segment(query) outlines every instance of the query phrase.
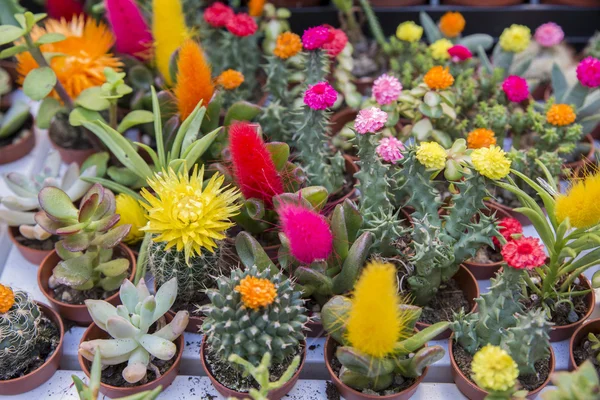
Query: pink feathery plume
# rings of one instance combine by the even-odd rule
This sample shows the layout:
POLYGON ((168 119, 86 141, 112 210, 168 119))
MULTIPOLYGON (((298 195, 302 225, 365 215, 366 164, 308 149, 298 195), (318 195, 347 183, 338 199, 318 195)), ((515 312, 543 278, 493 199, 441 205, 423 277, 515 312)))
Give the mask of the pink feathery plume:
POLYGON ((116 38, 116 52, 131 55, 141 59, 145 57, 152 44, 152 34, 141 12, 137 6, 134 0, 106 0, 107 17, 111 25, 114 34, 116 38))
POLYGON ((84 1, 82 0, 47 0, 46 5, 46 9, 50 18, 57 19, 65 18, 65 19, 69 20, 73 17, 83 13, 84 11, 83 5, 84 1))

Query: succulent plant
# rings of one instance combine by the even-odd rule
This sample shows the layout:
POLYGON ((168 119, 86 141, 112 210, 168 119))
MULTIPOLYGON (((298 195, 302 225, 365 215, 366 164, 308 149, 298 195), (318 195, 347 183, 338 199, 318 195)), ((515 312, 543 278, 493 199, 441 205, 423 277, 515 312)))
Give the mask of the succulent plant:
POLYGON ((123 281, 120 290, 120 297, 123 304, 116 307, 102 300, 86 300, 86 305, 96 325, 110 335, 113 339, 98 339, 82 342, 79 347, 79 353, 89 361, 93 361, 96 353, 100 353, 102 357, 102 365, 116 365, 124 363, 128 363, 122 374, 124 379, 130 383, 137 383, 146 377, 148 369, 156 371, 157 367, 152 363, 155 358, 167 361, 176 356, 178 349, 174 342, 183 332, 188 324, 189 316, 188 311, 180 311, 173 317, 172 321, 167 324, 164 316, 169 310, 173 304, 177 295, 177 284, 174 279, 161 286, 153 297, 150 293, 143 279, 135 286, 128 280, 123 281), (150 334, 150 328, 155 325, 154 331, 150 334))
POLYGON ((526 375, 536 373, 535 363, 546 358, 550 355, 550 345, 549 336, 551 324, 547 321, 546 316, 543 310, 531 310, 526 313, 517 315, 517 321, 515 326, 507 330, 507 334, 501 338, 501 345, 511 356, 517 364, 520 374, 526 375))
POLYGON ((596 370, 590 361, 586 361, 577 370, 570 372, 559 372, 552 375, 552 383, 558 388, 545 391, 541 396, 543 400, 596 400, 600 399, 600 381, 596 370))
POLYGON ((122 258, 113 259, 113 250, 128 233, 131 226, 127 224, 114 227, 120 216, 115 214, 115 199, 113 194, 98 184, 94 184, 81 200, 79 210, 75 207, 67 194, 61 189, 54 187, 45 187, 39 192, 40 211, 35 214, 35 220, 46 232, 63 237, 54 247, 62 260, 53 270, 53 274, 49 281, 49 285, 52 289, 60 284, 69 286, 77 290, 88 290, 98 286, 107 291, 116 290, 125 278, 129 267, 129 260, 122 258))
POLYGON ((333 72, 334 84, 335 88, 342 94, 346 105, 351 108, 358 108, 362 101, 362 96, 358 91, 356 86, 353 82, 354 76, 352 72, 354 68, 354 61, 352 57, 353 51, 353 47, 351 43, 346 43, 346 45, 342 51, 337 56, 335 60, 336 66, 333 72))
POLYGON ((596 353, 596 358, 600 363, 600 335, 597 335, 590 332, 591 333, 588 333, 587 339, 591 344, 591 349, 595 351, 596 353))
MULTIPOLYGON (((30 106, 25 99, 13 95, 12 103, 6 112, 0 115, 0 139, 5 139, 15 135, 14 141, 18 140, 21 135, 18 135, 27 131, 24 125, 30 117, 30 106)), ((9 93, 11 89, 10 77, 6 71, 0 68, 0 96, 2 96, 9 93)))

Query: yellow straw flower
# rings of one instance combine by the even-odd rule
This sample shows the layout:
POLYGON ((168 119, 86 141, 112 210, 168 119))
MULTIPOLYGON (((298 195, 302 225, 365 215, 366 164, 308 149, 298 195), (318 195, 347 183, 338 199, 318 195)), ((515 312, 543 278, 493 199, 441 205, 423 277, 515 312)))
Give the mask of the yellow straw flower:
POLYGON ((563 126, 571 124, 576 121, 576 114, 571 106, 566 104, 553 104, 548 110, 546 114, 546 118, 547 122, 555 126, 563 126))
POLYGON ((474 356, 471 364, 471 368, 473 373, 472 377, 479 387, 487 391, 494 391, 501 392, 506 391, 514 387, 519 374, 518 368, 516 363, 507 352, 499 347, 488 344, 477 352, 474 356))
POLYGON ((497 144, 494 132, 488 129, 483 128, 479 128, 469 132, 467 139, 468 147, 472 149, 476 149, 485 147, 489 147, 497 144))
POLYGON ((422 36, 423 32, 423 28, 412 21, 407 21, 398 25, 396 32, 396 37, 401 40, 409 42, 415 42, 420 40, 422 36))
POLYGON ((241 280, 239 285, 235 287, 235 290, 241 294, 241 300, 246 307, 251 309, 258 310, 259 308, 267 306, 273 303, 277 295, 277 292, 274 284, 269 279, 257 278, 253 276, 247 276, 241 280))
POLYGON ((464 30, 466 23, 464 18, 460 12, 446 12, 441 18, 439 22, 439 26, 440 30, 446 37, 453 38, 457 37, 460 33, 464 30))
POLYGON ((450 54, 448 52, 449 49, 455 45, 449 40, 445 38, 442 38, 433 43, 429 46, 432 56, 435 60, 441 61, 446 60, 450 58, 450 54))
POLYGON ((142 204, 148 213, 148 224, 141 230, 157 235, 152 239, 156 242, 167 242, 166 249, 175 246, 177 251, 184 251, 187 264, 191 256, 202 254, 202 248, 214 253, 217 241, 226 238, 225 231, 235 224, 229 221, 231 217, 237 214, 240 207, 236 202, 240 195, 236 188, 223 187, 224 177, 221 173, 215 173, 209 181, 203 185, 204 175, 204 167, 198 172, 197 165, 190 176, 185 170, 177 174, 172 169, 155 174, 154 178, 147 179, 149 184, 155 195, 143 187, 141 195, 148 202, 142 204))
POLYGON ((222 72, 217 79, 217 84, 227 90, 233 90, 239 87, 244 81, 244 76, 241 72, 231 69, 222 72))
POLYGON ((480 174, 493 180, 497 180, 505 178, 510 172, 511 161, 506 157, 506 153, 498 146, 493 145, 488 148, 481 148, 474 150, 471 154, 472 163, 474 167, 480 174))
POLYGON ((419 146, 417 150, 416 155, 417 160, 429 170, 439 170, 444 169, 447 157, 447 152, 441 145, 436 142, 422 142, 419 146))
POLYGON ((287 59, 294 56, 299 53, 302 49, 302 44, 300 36, 291 32, 284 32, 277 37, 276 46, 273 52, 274 55, 282 59, 287 59))
POLYGON ((14 303, 14 294, 10 287, 5 286, 0 283, 0 314, 4 314, 10 310, 14 303))
POLYGON ((128 234, 123 241, 128 244, 135 244, 142 240, 145 233, 141 229, 147 224, 146 214, 143 208, 136 199, 126 194, 118 194, 116 197, 116 214, 120 215, 120 219, 117 225, 131 224, 131 228, 128 234))
POLYGON ((583 179, 577 180, 573 182, 565 194, 558 195, 555 200, 555 215, 560 224, 568 217, 571 227, 586 229, 600 224, 600 172, 596 171, 583 179))
POLYGON ((248 11, 250 15, 254 17, 258 17, 262 16, 266 0, 249 0, 248 5, 248 11))
POLYGON ((430 69, 424 76, 424 81, 430 89, 437 90, 444 90, 451 86, 454 82, 454 77, 450 73, 448 67, 445 68, 441 66, 435 66, 430 69))
POLYGON ((523 25, 513 24, 508 28, 504 29, 504 30, 500 37, 499 42, 500 46, 504 51, 518 53, 524 51, 529 46, 531 38, 531 33, 529 28, 523 25))

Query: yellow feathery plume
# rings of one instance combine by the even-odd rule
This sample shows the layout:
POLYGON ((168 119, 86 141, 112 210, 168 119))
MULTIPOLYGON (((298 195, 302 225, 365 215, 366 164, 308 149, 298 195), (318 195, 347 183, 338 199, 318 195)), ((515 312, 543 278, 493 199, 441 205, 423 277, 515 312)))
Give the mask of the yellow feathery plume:
POLYGON ((582 179, 574 180, 565 194, 559 194, 555 200, 555 215, 560 223, 568 218, 570 223, 571 227, 587 229, 600 224, 600 203, 598 200, 600 197, 600 171, 597 170, 592 172, 588 171, 586 177, 582 179))
POLYGON ((210 64, 206 61, 202 50, 200 46, 197 42, 188 39, 183 44, 179 52, 177 80, 176 86, 174 92, 177 99, 180 118, 183 121, 192 113, 199 101, 206 106, 212 98, 215 89, 212 81, 210 64))
POLYGON ((169 70, 170 59, 172 55, 183 43, 189 36, 189 32, 185 23, 185 19, 180 0, 153 0, 153 35, 155 42, 155 55, 157 68, 163 76, 167 84, 171 86, 172 82, 169 70))

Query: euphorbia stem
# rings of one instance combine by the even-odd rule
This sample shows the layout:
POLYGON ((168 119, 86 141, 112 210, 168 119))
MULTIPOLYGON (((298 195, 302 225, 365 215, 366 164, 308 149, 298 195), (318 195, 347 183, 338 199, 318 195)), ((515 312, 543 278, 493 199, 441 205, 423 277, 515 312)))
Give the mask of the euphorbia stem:
POLYGON ((117 103, 112 103, 109 109, 109 121, 110 127, 116 130, 117 128, 117 103))

